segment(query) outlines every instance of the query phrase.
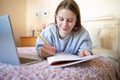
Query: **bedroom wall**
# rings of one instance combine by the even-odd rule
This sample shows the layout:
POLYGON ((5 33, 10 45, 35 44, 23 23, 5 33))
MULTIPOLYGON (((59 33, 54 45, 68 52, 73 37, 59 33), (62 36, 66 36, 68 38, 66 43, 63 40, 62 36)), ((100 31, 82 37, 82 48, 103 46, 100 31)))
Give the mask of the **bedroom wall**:
POLYGON ((61 0, 50 0, 48 4, 48 1, 46 0, 27 0, 27 36, 32 36, 32 30, 35 28, 40 28, 42 25, 50 23, 54 21, 54 12, 56 8, 56 7, 60 1, 61 0), (44 15, 45 12, 47 12, 47 15, 44 15))
POLYGON ((85 0, 76 0, 79 5, 81 10, 81 14, 82 18, 89 18, 98 16, 111 15, 117 16, 120 17, 120 13, 119 15, 120 11, 119 7, 120 8, 119 6, 120 0, 89 0, 91 1, 85 0))
POLYGON ((16 45, 18 46, 19 44, 19 37, 25 35, 26 35, 26 0, 0 0, 0 17, 2 15, 9 14, 10 16, 11 22, 15 36, 16 45))

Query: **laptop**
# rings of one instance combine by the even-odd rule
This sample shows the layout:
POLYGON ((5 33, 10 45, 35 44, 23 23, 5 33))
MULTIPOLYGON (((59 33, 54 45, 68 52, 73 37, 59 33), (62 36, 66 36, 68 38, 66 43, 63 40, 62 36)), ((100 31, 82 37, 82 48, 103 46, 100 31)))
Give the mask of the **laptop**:
POLYGON ((0 16, 0 61, 1 63, 5 63, 14 65, 29 64, 35 63, 38 62, 45 60, 41 58, 36 55, 28 54, 22 53, 24 54, 19 55, 21 54, 18 54, 17 48, 16 46, 13 32, 10 20, 10 16, 8 15, 2 15, 4 16, 0 16))

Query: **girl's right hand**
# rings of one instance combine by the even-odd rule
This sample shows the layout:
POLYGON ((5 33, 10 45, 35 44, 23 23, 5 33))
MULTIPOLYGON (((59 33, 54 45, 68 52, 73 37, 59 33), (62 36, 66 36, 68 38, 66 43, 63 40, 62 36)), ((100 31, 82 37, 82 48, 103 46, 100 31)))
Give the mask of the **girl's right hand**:
POLYGON ((52 46, 46 45, 45 45, 41 48, 40 55, 42 58, 46 58, 50 56, 52 56, 56 54, 56 48, 52 46))

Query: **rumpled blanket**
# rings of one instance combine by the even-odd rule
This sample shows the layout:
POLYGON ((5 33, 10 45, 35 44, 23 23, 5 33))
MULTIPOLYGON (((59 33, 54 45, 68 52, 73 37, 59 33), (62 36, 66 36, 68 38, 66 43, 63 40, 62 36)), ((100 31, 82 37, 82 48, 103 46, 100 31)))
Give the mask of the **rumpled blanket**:
POLYGON ((117 80, 118 78, 116 74, 117 74, 113 65, 110 60, 106 57, 101 57, 88 61, 78 64, 66 67, 60 68, 54 68, 49 66, 46 60, 35 64, 29 65, 19 66, 15 66, 13 65, 0 63, 0 80, 117 80))
MULTIPOLYGON (((48 60, 45 60, 41 62, 29 65, 15 66, 13 65, 0 63, 0 80, 120 80, 120 74, 118 70, 117 70, 118 68, 115 63, 117 61, 113 58, 112 58, 105 56, 101 56, 101 57, 93 59, 93 60, 88 61, 81 63, 66 67, 58 68, 56 68, 50 67, 47 61, 48 60)), ((18 48, 18 52, 21 53, 32 54, 36 54, 36 51, 34 47, 26 47, 22 48, 18 48)))

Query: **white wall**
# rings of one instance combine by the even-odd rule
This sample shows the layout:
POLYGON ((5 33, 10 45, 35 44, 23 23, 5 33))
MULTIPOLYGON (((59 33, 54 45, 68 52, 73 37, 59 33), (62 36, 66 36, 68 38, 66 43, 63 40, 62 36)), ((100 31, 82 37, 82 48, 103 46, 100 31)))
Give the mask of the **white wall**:
POLYGON ((32 31, 34 27, 40 28, 43 24, 47 24, 54 21, 54 12, 56 8, 56 7, 60 1, 61 0, 56 1, 58 0, 49 0, 51 1, 45 0, 27 0, 27 35, 30 36, 32 35, 32 31), (46 11, 49 13, 45 16, 43 15, 43 11, 44 12, 46 11), (34 15, 37 13, 38 13, 38 16, 34 15))
POLYGON ((76 0, 76 1, 79 5, 80 6, 81 14, 82 19, 87 18, 95 17, 99 16, 112 15, 116 16, 120 18, 120 13, 119 15, 120 11, 120 5, 119 7, 120 3, 120 0, 76 0))

